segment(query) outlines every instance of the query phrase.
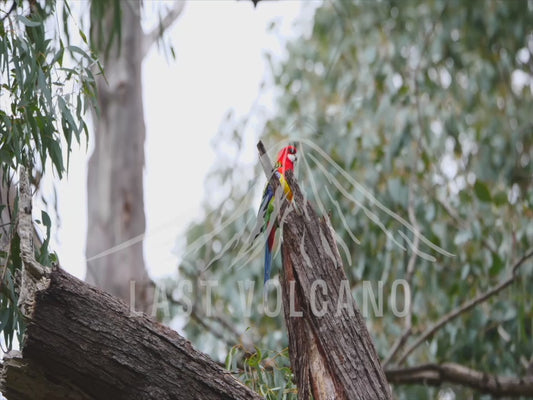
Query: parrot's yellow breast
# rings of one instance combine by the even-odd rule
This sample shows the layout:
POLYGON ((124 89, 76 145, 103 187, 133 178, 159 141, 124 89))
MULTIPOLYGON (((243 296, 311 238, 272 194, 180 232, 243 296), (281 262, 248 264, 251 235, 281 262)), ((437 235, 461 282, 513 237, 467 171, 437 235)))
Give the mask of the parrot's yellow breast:
POLYGON ((293 196, 292 191, 290 187, 283 174, 280 174, 279 179, 281 186, 283 189, 286 196, 289 200, 290 201, 292 201, 293 196))

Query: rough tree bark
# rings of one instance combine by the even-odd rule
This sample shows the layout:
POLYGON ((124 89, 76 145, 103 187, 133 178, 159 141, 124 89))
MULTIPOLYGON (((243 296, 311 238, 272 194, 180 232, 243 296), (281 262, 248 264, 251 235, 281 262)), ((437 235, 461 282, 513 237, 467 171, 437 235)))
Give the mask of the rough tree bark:
MULTIPOLYGON (((11 184, 9 177, 4 178, 4 172, 0 167, 0 249, 3 253, 8 254, 10 243, 10 239, 11 220, 13 212, 13 207, 15 203, 16 186, 11 184)), ((0 265, 5 265, 6 261, 4 257, 0 256, 0 265)))
MULTIPOLYGON (((99 114, 94 113, 94 149, 88 165, 88 227, 86 251, 87 261, 87 281, 127 301, 130 296, 130 281, 135 281, 135 301, 138 309, 148 311, 152 304, 153 286, 146 272, 143 249, 143 236, 145 232, 145 225, 143 181, 145 128, 142 92, 141 67, 146 53, 160 35, 180 14, 183 8, 183 2, 176 2, 163 20, 152 32, 144 33, 141 24, 141 0, 126 0, 120 2, 121 33, 104 56, 105 76, 97 76, 99 114)), ((110 39, 113 27, 115 10, 112 1, 106 8, 104 18, 100 21, 105 44, 110 39)), ((98 21, 91 21, 95 26, 98 21)))
POLYGON ((174 331, 145 316, 131 316, 127 305, 120 300, 80 281, 59 268, 44 276, 46 286, 35 292, 29 312, 29 319, 22 355, 16 353, 4 360, 3 383, 3 392, 9 400, 26 399, 130 399, 257 399, 261 398, 238 381, 227 371, 203 354, 195 350, 190 342, 180 336, 174 331))
POLYGON ((49 270, 35 261, 32 246, 31 194, 27 180, 22 178, 20 192, 18 231, 21 241, 21 256, 23 264, 20 307, 27 320, 27 325, 22 352, 11 352, 3 361, 1 380, 1 391, 9 400, 92 399, 260 399, 260 397, 205 355, 195 350, 189 342, 170 329, 143 315, 131 315, 129 307, 121 300, 83 282, 58 268, 49 270))
MULTIPOLYGON (((314 400, 333 399, 391 399, 391 392, 378 356, 361 314, 351 294, 340 256, 337 249, 333 231, 326 218, 319 218, 314 210, 304 197, 291 171, 287 171, 286 178, 293 192, 293 202, 281 201, 279 219, 283 229, 283 274, 281 278, 285 319, 288 331, 291 366, 295 375, 300 399, 309 399, 312 393, 314 400)), ((258 146, 263 166, 268 177, 272 176, 271 163, 260 141, 258 146)), ((277 179, 270 179, 276 191, 279 186, 277 179)))
MULTIPOLYGON (((17 182, 14 176, 8 176, 4 170, 0 167, 0 253, 8 255, 10 252, 11 239, 12 219, 15 213, 16 196, 18 188, 17 187, 17 182)), ((35 244, 39 246, 42 244, 41 239, 33 226, 33 239, 35 244)), ((40 174, 35 180, 35 177, 30 177, 30 180, 34 186, 35 191, 39 190, 40 174)), ((0 255, 0 265, 2 266, 6 265, 7 259, 0 255)))

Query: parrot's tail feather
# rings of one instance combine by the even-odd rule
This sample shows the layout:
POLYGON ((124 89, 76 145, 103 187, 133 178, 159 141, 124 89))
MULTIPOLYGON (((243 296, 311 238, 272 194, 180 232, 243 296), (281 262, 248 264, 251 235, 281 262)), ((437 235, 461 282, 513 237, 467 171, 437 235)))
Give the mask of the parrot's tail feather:
POLYGON ((270 278, 272 260, 275 235, 276 231, 276 226, 272 226, 268 235, 267 242, 265 246, 265 266, 264 283, 266 283, 270 278))
POLYGON ((265 247, 265 255, 264 276, 264 285, 270 278, 272 260, 272 252, 268 245, 268 243, 265 247))

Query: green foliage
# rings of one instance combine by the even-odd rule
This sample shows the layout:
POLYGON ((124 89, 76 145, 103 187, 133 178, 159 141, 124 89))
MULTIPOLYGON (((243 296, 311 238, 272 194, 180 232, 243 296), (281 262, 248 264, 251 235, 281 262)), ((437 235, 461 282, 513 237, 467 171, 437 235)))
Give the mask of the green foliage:
POLYGON ((0 29, 0 60, 2 83, 0 117, 0 161, 5 173, 19 165, 27 166, 31 171, 35 165, 43 171, 47 164, 47 159, 51 160, 54 171, 61 177, 65 171, 74 138, 79 144, 82 133, 88 133, 83 117, 88 105, 94 103, 95 93, 95 82, 91 69, 95 62, 92 56, 78 46, 65 46, 59 36, 55 41, 49 31, 48 21, 55 11, 55 2, 47 1, 42 4, 38 2, 31 7, 28 15, 23 14, 28 9, 23 2, 18 2, 16 7, 8 14, 6 9, 1 14, 6 14, 0 29), (73 62, 64 62, 66 53, 72 58, 73 62))
MULTIPOLYGON (((12 349, 14 336, 17 335, 17 340, 21 341, 24 328, 24 324, 17 306, 18 298, 18 289, 16 286, 16 282, 19 278, 20 271, 22 267, 22 262, 20 258, 20 239, 15 230, 15 224, 10 224, 7 232, 11 239, 6 250, 0 250, 0 259, 3 263, 1 272, 0 301, 0 330, 4 336, 4 341, 8 349, 12 349)), ((14 219, 16 219, 18 198, 15 201, 15 212, 14 219)))
POLYGON ((52 222, 48 214, 43 210, 41 214, 42 221, 37 220, 36 223, 44 225, 46 232, 44 239, 39 249, 36 249, 36 253, 35 257, 38 262, 43 265, 47 266, 51 266, 56 263, 57 263, 58 259, 56 253, 50 253, 49 248, 49 244, 51 232, 52 222))
MULTIPOLYGON (((300 161, 296 169, 300 185, 321 213, 330 212, 354 295, 360 304, 365 295, 363 281, 383 281, 385 297, 384 316, 367 313, 367 322, 381 358, 385 359, 405 328, 405 318, 397 318, 390 307, 392 283, 399 278, 410 280, 413 334, 390 364, 413 365, 428 362, 455 362, 492 374, 523 376, 533 350, 530 338, 533 324, 533 302, 528 289, 533 273, 531 258, 513 272, 516 262, 533 248, 533 160, 533 125, 531 117, 533 64, 533 12, 530 1, 453 1, 402 2, 388 0, 379 2, 327 1, 316 11, 311 34, 289 44, 287 61, 273 65, 274 82, 279 91, 277 116, 266 123, 264 142, 277 145, 270 155, 288 140, 299 140, 300 161), (447 323, 402 361, 401 354, 417 336, 447 313, 516 274, 513 285, 447 323), (416 243, 416 229, 431 242, 416 243)), ((255 290, 251 315, 244 317, 235 282, 250 278, 261 288, 262 258, 261 249, 239 258, 248 244, 244 239, 252 224, 261 188, 252 186, 262 174, 257 168, 254 175, 237 164, 221 165, 208 182, 213 193, 223 187, 229 198, 223 206, 209 205, 205 219, 191 227, 179 278, 219 280, 212 301, 238 332, 244 332, 257 347, 284 348, 287 344, 281 318, 270 318, 255 310, 261 299, 261 290, 255 290)), ((396 387, 398 398, 419 398, 436 393, 425 387, 396 387)), ((208 349, 205 332, 192 319, 185 328, 190 339, 208 349)), ((471 389, 453 388, 459 399, 472 393, 471 389)), ((236 143, 238 155, 241 142, 222 136, 220 141, 236 143)), ((280 265, 280 258, 274 258, 274 268, 280 265)))
POLYGON ((246 352, 241 345, 236 345, 230 349, 226 358, 225 363, 226 368, 234 374, 245 384, 269 400, 297 400, 297 394, 296 387, 293 381, 293 376, 290 366, 288 349, 286 348, 280 352, 262 352, 259 348, 255 347, 255 353, 251 354, 246 352))
MULTIPOLYGON (((24 323, 17 306, 21 276, 20 240, 16 231, 18 203, 9 205, 9 192, 13 191, 15 170, 20 166, 25 167, 31 176, 41 175, 48 167, 61 178, 68 168, 70 154, 74 140, 79 144, 82 134, 88 134, 84 116, 88 107, 95 105, 96 86, 92 70, 97 64, 95 60, 87 51, 76 45, 64 45, 59 27, 54 28, 53 23, 56 12, 56 1, 28 1, 0 2, 0 13, 2 20, 0 27, 0 170, 1 177, 0 216, 0 282, 0 327, 9 350, 12 346, 15 335, 22 342, 24 323)), ((42 245, 36 247, 36 259, 43 265, 50 266, 57 262, 57 257, 49 248, 51 221, 47 213, 43 211, 39 222, 45 226, 46 232, 42 245)), ((68 2, 63 3, 65 27, 68 23, 68 2)), ((80 35, 87 45, 85 37, 80 29, 80 35)))

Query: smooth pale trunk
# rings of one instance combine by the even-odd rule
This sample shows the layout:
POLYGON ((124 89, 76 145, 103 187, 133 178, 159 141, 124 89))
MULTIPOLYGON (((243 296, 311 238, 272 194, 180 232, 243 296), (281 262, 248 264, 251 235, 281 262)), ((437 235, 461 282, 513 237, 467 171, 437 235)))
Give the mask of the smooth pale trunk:
MULTIPOLYGON (((152 302, 153 290, 145 268, 142 236, 145 232, 145 221, 143 191, 143 179, 145 128, 142 94, 141 69, 143 56, 143 33, 140 22, 140 1, 130 1, 122 5, 122 32, 120 53, 116 41, 105 58, 103 64, 106 77, 98 76, 98 99, 100 114, 94 116, 94 151, 91 156, 88 168, 88 229, 86 253, 88 259, 86 281, 130 302, 130 281, 135 281, 135 299, 136 309, 147 311, 152 302), (110 249, 114 249, 108 254, 97 257, 110 249)), ((105 31, 109 32, 113 21, 108 14, 103 22, 105 31)))

